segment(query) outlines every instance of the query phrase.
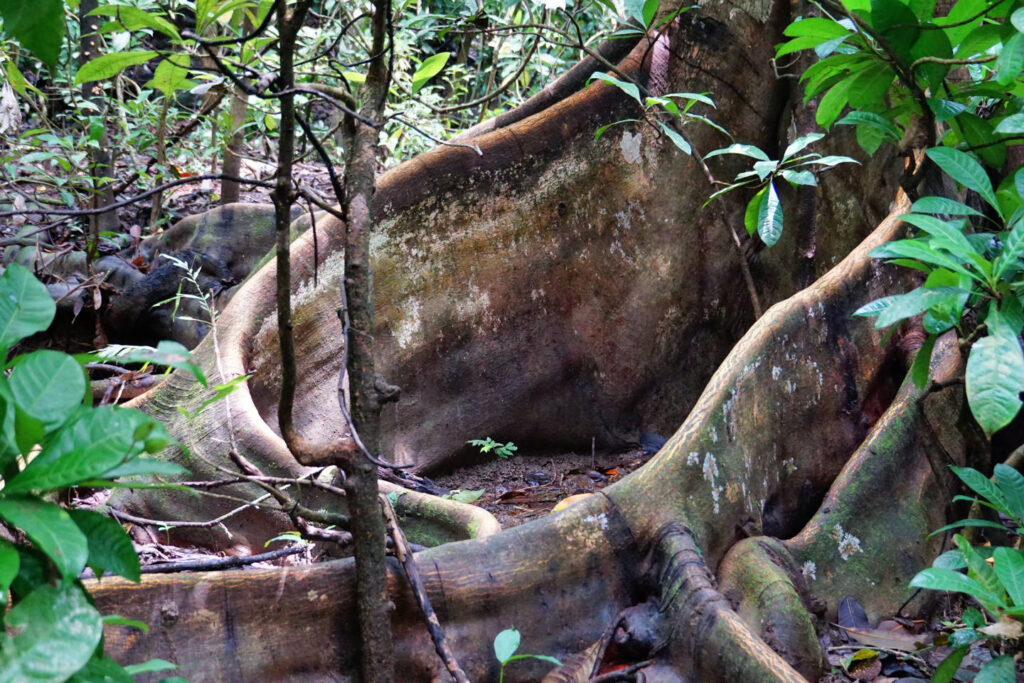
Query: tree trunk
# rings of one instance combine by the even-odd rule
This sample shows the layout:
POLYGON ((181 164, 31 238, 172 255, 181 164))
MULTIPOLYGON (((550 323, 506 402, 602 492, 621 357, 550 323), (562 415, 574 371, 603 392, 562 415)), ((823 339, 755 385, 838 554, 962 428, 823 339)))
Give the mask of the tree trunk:
MULTIPOLYGON (((741 225, 743 198, 699 208, 712 189, 699 163, 647 129, 615 128, 595 142, 595 128, 638 112, 618 90, 598 83, 471 139, 482 151, 443 146, 392 170, 377 182, 371 251, 377 288, 376 361, 403 390, 402 401, 385 409, 381 430, 384 455, 428 469, 448 463, 467 439, 490 436, 519 443, 620 446, 637 440, 640 428, 676 432, 654 459, 631 476, 558 514, 506 532, 435 547, 416 556, 429 592, 459 662, 473 681, 498 677, 490 641, 511 625, 523 632, 523 650, 565 659, 586 649, 617 625, 633 634, 637 651, 700 681, 795 680, 815 677, 822 658, 813 631, 820 617, 834 619, 839 597, 855 595, 873 619, 890 614, 907 596, 908 579, 938 552, 940 541, 925 536, 945 520, 945 497, 927 456, 938 446, 953 463, 964 460, 958 401, 951 391, 922 398, 912 384, 899 387, 907 364, 897 344, 851 313, 871 300, 906 285, 866 255, 899 233, 906 200, 897 196, 898 165, 886 159, 824 175, 813 216, 817 229, 813 263, 795 247, 807 233, 790 224, 778 245, 751 258, 759 299, 772 306, 756 323, 729 228, 741 225), (797 293, 800 278, 812 265, 817 281, 797 293)), ((111 626, 106 643, 123 660, 160 656, 185 665, 189 680, 327 680, 356 672, 352 562, 340 561, 316 567, 147 579, 140 588, 107 580, 92 589, 102 609, 149 622, 148 636, 111 626)), ((788 4, 748 4, 745 11, 713 5, 685 13, 662 38, 641 42, 618 66, 654 92, 712 92, 734 138, 776 152, 784 147, 789 104, 769 65, 788 4)), ((252 276, 218 322, 222 367, 225 374, 254 373, 247 387, 187 425, 173 408, 201 400, 202 392, 178 372, 138 404, 165 419, 188 446, 213 459, 227 424, 233 424, 238 446, 266 472, 299 472, 274 430, 277 383, 272 271, 265 268, 252 276)), ((318 218, 319 287, 313 287, 312 239, 304 235, 293 244, 295 330, 301 352, 295 416, 299 431, 321 441, 344 435, 338 424, 323 418, 335 397, 339 330, 334 313, 345 229, 336 220, 318 218)), ((390 575, 397 670, 413 681, 445 675, 396 567, 390 575)), ((164 491, 115 499, 151 517, 178 519, 224 513, 227 504, 164 491)), ((231 538, 208 533, 193 539, 211 545, 258 544, 281 525, 281 516, 247 509, 229 522, 231 538)), ((937 349, 932 368, 938 378, 955 375, 961 359, 954 343, 937 349)), ((728 143, 719 133, 691 124, 684 132, 701 153, 728 143)), ((509 665, 509 680, 538 680, 551 665, 526 659, 509 665)), ((198 460, 171 453, 197 476, 212 476, 198 460)), ((210 366, 212 346, 204 341, 196 356, 210 366)))

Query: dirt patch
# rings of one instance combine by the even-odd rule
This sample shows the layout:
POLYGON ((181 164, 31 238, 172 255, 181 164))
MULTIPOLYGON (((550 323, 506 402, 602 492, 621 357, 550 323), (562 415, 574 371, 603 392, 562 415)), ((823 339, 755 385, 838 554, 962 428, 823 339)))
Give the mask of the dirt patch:
POLYGON ((491 456, 488 460, 473 463, 444 474, 433 477, 433 481, 439 486, 464 492, 483 491, 479 498, 471 502, 492 513, 504 528, 516 526, 548 514, 559 501, 569 496, 596 492, 643 465, 650 457, 638 448, 620 453, 591 455, 574 453, 536 454, 518 454, 506 459, 491 456))

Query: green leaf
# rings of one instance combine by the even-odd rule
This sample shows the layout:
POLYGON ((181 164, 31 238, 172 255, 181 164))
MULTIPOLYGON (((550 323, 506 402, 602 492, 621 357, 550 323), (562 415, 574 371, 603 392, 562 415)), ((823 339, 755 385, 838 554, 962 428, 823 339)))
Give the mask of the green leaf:
POLYGON ((966 527, 991 528, 1005 531, 1005 527, 1000 523, 979 519, 965 519, 941 527, 932 532, 929 537, 942 533, 949 530, 954 530, 966 527))
POLYGON ((178 342, 164 340, 159 342, 156 348, 143 346, 110 345, 96 352, 98 359, 120 363, 150 363, 184 370, 192 374, 202 386, 207 387, 207 381, 201 367, 193 361, 187 348, 178 342))
MULTIPOLYGON (((7 591, 11 583, 17 575, 20 563, 20 556, 16 548, 6 540, 0 539, 0 593, 7 591)), ((5 603, 5 599, 0 598, 1 603, 5 603)), ((7 605, 3 604, 0 607, 4 607, 7 605)))
POLYGON ((824 137, 824 133, 813 133, 799 137, 787 146, 783 154, 782 161, 785 162, 810 145, 824 137))
POLYGON ((911 49, 918 38, 920 31, 916 17, 911 9, 899 0, 871 0, 871 23, 874 29, 880 32, 882 36, 896 53, 906 61, 910 61, 911 49))
POLYGON ((1017 113, 1003 119, 995 128, 993 132, 1000 134, 1017 134, 1024 133, 1024 113, 1017 113))
POLYGON ((26 469, 8 483, 4 493, 17 493, 48 490, 65 487, 88 479, 110 476, 110 472, 144 449, 144 442, 136 438, 136 430, 144 425, 151 426, 150 439, 157 435, 170 439, 162 425, 139 411, 106 406, 100 406, 94 409, 84 408, 58 431, 26 469))
POLYGON ((26 268, 16 263, 7 266, 0 278, 0 349, 6 349, 15 343, 33 334, 46 330, 54 318, 56 307, 45 286, 26 268))
POLYGON ((974 678, 974 683, 1015 683, 1016 679, 1014 659, 1012 655, 1002 655, 987 662, 974 678))
POLYGON ((947 198, 930 196, 919 199, 910 206, 910 211, 914 213, 924 213, 940 215, 963 216, 971 215, 976 216, 983 216, 983 214, 960 202, 947 198))
POLYGON ((993 275, 997 279, 1001 278, 1004 273, 1012 266, 1017 265, 1022 255, 1024 255, 1024 220, 1018 220, 1014 224, 1012 229, 1007 237, 999 254, 997 260, 993 275))
POLYGON ((521 636, 519 631, 513 628, 501 631, 495 638, 493 644, 496 658, 500 663, 504 664, 514 655, 520 644, 521 636))
POLYGON ((933 147, 924 153, 954 180, 970 190, 974 190, 987 202, 998 211, 999 207, 995 194, 992 190, 992 183, 981 164, 967 153, 951 147, 933 147))
POLYGON ((837 122, 837 125, 850 125, 867 126, 880 131, 888 138, 895 140, 899 139, 900 135, 896 127, 886 118, 878 114, 871 112, 857 110, 849 113, 837 122))
POLYGON ((967 467, 950 466, 953 473, 975 492, 991 503, 996 510, 1004 514, 1010 514, 1009 506, 1004 494, 991 480, 975 469, 967 467))
POLYGON ((852 163, 859 164, 860 162, 848 156, 833 155, 807 160, 801 164, 805 166, 809 165, 818 166, 823 166, 826 168, 830 168, 845 163, 852 163))
POLYGON ((814 173, 810 171, 795 171, 791 169, 783 169, 780 173, 784 179, 794 185, 813 186, 817 186, 817 182, 814 173))
POLYGON ((75 583, 67 582, 60 589, 46 584, 33 590, 6 615, 5 623, 6 629, 0 648, 0 681, 63 681, 84 666, 90 659, 102 636, 102 623, 100 613, 93 607, 83 589, 75 583))
POLYGON ((959 647, 947 656, 939 665, 936 669, 932 679, 932 683, 950 683, 968 651, 969 647, 965 645, 959 647))
MULTIPOLYGON (((188 473, 186 469, 172 462, 149 458, 137 457, 102 473, 99 477, 106 480, 122 477, 149 475, 173 476, 188 473)), ((129 486, 138 486, 137 482, 132 482, 129 486)))
POLYGON ((85 667, 81 669, 68 679, 68 683, 132 683, 131 675, 115 661, 97 652, 93 654, 92 658, 87 662, 85 667))
POLYGON ((82 402, 86 388, 86 381, 81 367, 70 355, 50 350, 42 350, 20 357, 9 377, 9 385, 12 396, 19 409, 43 424, 47 431, 54 430, 68 419, 82 402))
POLYGON ((1004 44, 1001 52, 996 61, 996 81, 1003 85, 1007 85, 1014 81, 1020 74, 1022 66, 1024 66, 1024 34, 1017 32, 1012 35, 1004 44))
POLYGON ((159 91, 167 98, 172 97, 177 90, 184 90, 192 87, 196 84, 187 78, 190 67, 190 62, 187 55, 177 54, 169 57, 160 62, 155 71, 152 79, 146 83, 146 87, 152 87, 159 91))
POLYGON ((931 567, 923 570, 913 577, 910 583, 911 587, 923 588, 931 590, 959 592, 996 604, 1001 604, 999 598, 986 589, 977 581, 963 574, 946 569, 931 567))
POLYGON ((49 557, 65 579, 73 578, 84 568, 88 555, 87 540, 65 510, 55 505, 30 497, 8 495, 0 499, 0 517, 23 531, 38 549, 49 557))
POLYGON ((63 0, 0 0, 0 16, 3 20, 5 34, 12 36, 49 67, 54 67, 59 57, 65 33, 63 0))
POLYGON ((902 295, 897 295, 885 309, 881 311, 875 324, 876 328, 883 328, 910 317, 917 315, 934 306, 945 305, 955 305, 964 292, 958 287, 920 287, 910 292, 902 295))
MULTIPOLYGON (((944 32, 935 30, 923 30, 911 49, 911 58, 915 61, 923 57, 936 57, 944 59, 951 59, 953 55, 951 43, 944 32)), ((918 66, 917 71, 926 85, 931 88, 933 92, 938 91, 946 75, 950 69, 950 65, 933 62, 925 62, 918 66)))
POLYGON ((919 389, 924 389, 928 383, 931 356, 937 336, 931 333, 926 339, 916 354, 911 369, 911 376, 914 383, 919 389))
MULTIPOLYGON (((975 579, 988 591, 995 595, 1002 597, 1004 592, 994 569, 987 563, 986 559, 976 550, 971 545, 961 534, 955 534, 954 541, 963 554, 968 567, 968 576, 975 579)), ((988 609, 993 610, 995 605, 983 605, 988 609)))
POLYGON ((604 72, 594 72, 588 81, 595 79, 610 83, 624 92, 639 103, 642 103, 642 101, 638 87, 633 83, 622 81, 604 72))
POLYGON ((102 619, 105 625, 118 626, 124 626, 137 629, 145 633, 149 632, 148 625, 144 622, 114 614, 104 615, 102 619))
POLYGON ((902 258, 915 259, 930 265, 942 267, 957 273, 963 274, 973 278, 977 277, 957 261, 945 254, 918 240, 911 239, 909 240, 899 240, 882 245, 872 250, 869 255, 876 258, 902 258))
POLYGON ((756 193, 748 203, 745 211, 744 220, 745 227, 749 235, 753 236, 757 230, 757 223, 763 201, 767 191, 767 186, 766 186, 756 193))
POLYGON ((451 55, 451 52, 440 52, 431 56, 424 60, 414 73, 412 79, 411 91, 414 94, 432 78, 438 74, 443 69, 451 55))
POLYGON ((1019 551, 1006 547, 998 547, 993 550, 994 572, 1016 606, 1024 606, 1024 558, 1019 551))
POLYGON ((151 60, 159 55, 156 51, 146 50, 148 51, 132 51, 108 53, 95 58, 84 64, 78 71, 75 81, 75 85, 107 79, 119 73, 124 69, 130 66, 142 64, 151 60))
MULTIPOLYGON (((981 257, 962 232, 964 224, 964 220, 946 221, 930 215, 916 214, 911 213, 901 216, 901 220, 919 228, 936 239, 928 240, 931 246, 945 249, 958 258, 981 257)), ((991 264, 986 261, 986 265, 980 268, 990 268, 991 264)))
POLYGON ((820 100, 816 114, 816 122, 825 129, 829 128, 842 112, 847 103, 852 79, 848 78, 840 81, 830 89, 820 100))
POLYGON ((644 27, 650 26, 658 9, 659 4, 659 0, 646 0, 643 4, 640 19, 644 27))
POLYGON ((677 148, 678 148, 684 153, 688 155, 692 154, 692 149, 688 142, 683 137, 683 136, 662 121, 658 121, 659 125, 664 132, 677 148))
POLYGON ((732 154, 744 156, 764 161, 771 161, 766 153, 755 146, 747 144, 735 143, 727 147, 715 150, 705 155, 705 159, 725 154, 732 154))
POLYGON ((992 330, 990 325, 990 333, 973 344, 969 354, 966 371, 966 391, 971 412, 987 435, 991 435, 1011 422, 1020 410, 1022 404, 1019 394, 1024 387, 1024 356, 1017 336, 1007 328, 992 330))
POLYGON ((146 662, 135 665, 130 665, 124 668, 132 675, 137 675, 145 673, 152 673, 177 669, 177 665, 162 659, 151 659, 146 662))
POLYGON ((830 19, 813 17, 795 20, 784 29, 784 35, 791 37, 812 36, 824 41, 850 35, 850 31, 839 23, 830 19))
POLYGON ((1024 476, 1012 467, 999 463, 994 467, 994 481, 1005 497, 1008 510, 1020 523, 1024 525, 1024 476))
POLYGON ((767 246, 773 246, 779 239, 783 230, 783 213, 780 200, 773 183, 769 182, 767 187, 768 191, 764 201, 758 211, 758 234, 767 246))
POLYGON ((97 8, 89 13, 89 15, 104 15, 114 17, 128 31, 135 31, 145 28, 150 28, 162 33, 180 43, 181 37, 176 28, 171 22, 162 17, 129 5, 105 5, 97 8))
POLYGON ((886 62, 872 64, 860 72, 856 77, 852 79, 847 92, 849 104, 853 108, 873 107, 883 100, 885 95, 896 76, 886 62))
POLYGON ((116 521, 97 512, 89 510, 72 510, 68 512, 72 519, 85 536, 88 544, 88 557, 87 564, 95 570, 98 578, 106 571, 123 577, 137 583, 140 578, 140 567, 138 557, 127 534, 116 521))
POLYGON ((883 311, 893 304, 898 295, 890 295, 872 301, 858 308, 853 314, 855 316, 870 317, 874 317, 878 315, 883 311))

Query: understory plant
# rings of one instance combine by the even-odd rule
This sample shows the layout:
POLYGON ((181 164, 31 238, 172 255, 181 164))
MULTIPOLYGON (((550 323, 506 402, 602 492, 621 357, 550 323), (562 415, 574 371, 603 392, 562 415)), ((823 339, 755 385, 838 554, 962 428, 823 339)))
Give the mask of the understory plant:
POLYGON ((485 439, 476 439, 468 441, 469 444, 479 448, 481 453, 487 454, 493 452, 501 458, 506 459, 512 457, 518 449, 516 445, 511 441, 504 443, 496 441, 490 436, 485 439))
POLYGON ((493 644, 495 655, 500 664, 499 683, 503 683, 505 667, 512 661, 527 659, 537 659, 558 666, 562 665, 561 661, 554 657, 545 655, 523 654, 516 654, 521 641, 521 634, 516 628, 509 628, 499 633, 495 638, 493 644))
MULTIPOLYGON (((144 457, 175 443, 160 423, 138 411, 108 405, 93 407, 84 363, 94 356, 75 357, 52 350, 40 350, 7 359, 9 350, 20 341, 49 327, 57 309, 46 288, 27 269, 12 263, 0 277, 0 358, 4 364, 0 379, 0 523, 0 620, 5 628, 0 640, 0 681, 44 680, 49 681, 131 681, 131 675, 174 667, 158 659, 136 666, 123 667, 103 655, 103 623, 128 624, 144 630, 146 625, 114 616, 104 617, 96 610, 79 577, 87 566, 98 576, 109 573, 137 582, 141 576, 138 558, 125 531, 112 519, 92 510, 67 510, 56 503, 62 491, 73 488, 147 487, 138 476, 182 473, 177 465, 144 457)), ((168 362, 164 352, 153 356, 168 362)))
MULTIPOLYGON (((1024 477, 1015 469, 1003 464, 997 464, 991 480, 975 469, 954 467, 955 474, 980 497, 979 503, 1007 519, 1006 524, 984 519, 964 519, 941 528, 936 533, 966 527, 986 527, 1008 532, 1012 540, 1012 546, 974 546, 961 534, 953 535, 956 548, 939 556, 931 567, 920 572, 911 580, 912 587, 961 593, 974 600, 982 608, 970 607, 963 612, 960 625, 948 638, 954 650, 937 668, 932 681, 946 683, 953 679, 973 643, 984 640, 994 656, 980 670, 973 680, 988 683, 1012 683, 1016 680, 1014 654, 1019 651, 1024 619, 1024 556, 1020 549, 1024 524, 1024 477)), ((966 496, 957 496, 955 500, 974 500, 966 496)))

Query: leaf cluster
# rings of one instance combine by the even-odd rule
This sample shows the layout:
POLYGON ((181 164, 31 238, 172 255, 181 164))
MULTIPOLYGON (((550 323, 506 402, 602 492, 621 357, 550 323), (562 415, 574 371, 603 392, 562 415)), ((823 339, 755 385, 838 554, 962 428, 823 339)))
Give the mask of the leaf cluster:
MULTIPOLYGON (((0 638, 0 668, 6 680, 93 680, 130 681, 133 673, 162 670, 163 662, 124 668, 103 656, 102 637, 103 620, 77 577, 88 565, 101 577, 105 571, 138 582, 140 566, 128 536, 117 522, 93 510, 66 510, 50 501, 54 493, 70 487, 138 487, 137 476, 183 473, 181 467, 143 456, 161 451, 174 442, 161 424, 137 410, 89 405, 88 381, 82 364, 93 356, 75 357, 49 349, 16 356, 5 362, 0 378, 0 519, 8 531, 0 539, 0 601, 6 609, 0 615, 5 631, 0 638)), ((56 311, 47 289, 26 268, 12 263, 0 276, 0 359, 6 359, 12 346, 29 336, 48 329, 56 311)), ((165 353, 148 359, 166 360, 165 353)))

